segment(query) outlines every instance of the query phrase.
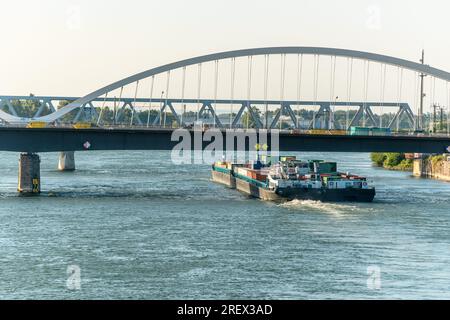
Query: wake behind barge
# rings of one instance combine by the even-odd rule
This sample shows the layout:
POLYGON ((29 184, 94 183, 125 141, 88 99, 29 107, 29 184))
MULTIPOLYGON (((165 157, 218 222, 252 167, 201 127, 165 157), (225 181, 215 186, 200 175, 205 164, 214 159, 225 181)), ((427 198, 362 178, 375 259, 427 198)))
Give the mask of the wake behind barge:
POLYGON ((301 161, 293 157, 280 157, 280 161, 274 164, 265 164, 258 160, 254 162, 243 163, 217 162, 212 165, 212 180, 238 190, 252 197, 273 201, 278 201, 298 199, 307 200, 317 200, 325 202, 340 202, 344 201, 361 202, 372 202, 375 195, 375 188, 369 185, 367 178, 337 171, 337 164, 333 162, 326 162, 322 160, 301 161))

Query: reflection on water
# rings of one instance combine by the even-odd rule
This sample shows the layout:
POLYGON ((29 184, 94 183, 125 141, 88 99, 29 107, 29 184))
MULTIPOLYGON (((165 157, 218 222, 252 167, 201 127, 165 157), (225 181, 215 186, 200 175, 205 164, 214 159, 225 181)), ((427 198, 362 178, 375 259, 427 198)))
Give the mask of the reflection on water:
POLYGON ((371 166, 368 154, 309 153, 297 154, 299 158, 313 159, 322 158, 338 162, 341 171, 348 171, 369 177, 378 189, 374 203, 326 203, 296 200, 280 204, 253 199, 210 181, 209 165, 172 166, 169 152, 76 152, 77 170, 69 174, 56 171, 57 153, 42 154, 41 173, 43 194, 39 197, 19 198, 16 193, 18 153, 1 153, 0 188, 0 298, 161 298, 288 298, 450 298, 450 221, 450 183, 412 178, 409 173, 381 170, 371 166), (81 290, 70 291, 66 287, 68 265, 78 265, 81 271, 81 290), (367 287, 367 269, 372 265, 381 269, 381 290, 372 290, 367 287))

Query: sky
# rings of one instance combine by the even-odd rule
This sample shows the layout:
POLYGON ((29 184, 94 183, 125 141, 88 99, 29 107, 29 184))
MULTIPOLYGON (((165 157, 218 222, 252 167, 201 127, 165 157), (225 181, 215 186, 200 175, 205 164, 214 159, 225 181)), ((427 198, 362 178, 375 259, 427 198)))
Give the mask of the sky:
POLYGON ((1 41, 0 70, 0 95, 45 95, 82 96, 98 88, 138 72, 163 64, 199 55, 235 49, 272 46, 319 46, 352 49, 390 55, 410 60, 418 61, 421 49, 425 48, 427 64, 450 71, 450 43, 447 39, 450 28, 450 2, 443 0, 418 1, 352 0, 333 1, 329 0, 229 0, 225 1, 209 0, 125 0, 0 0, 0 37, 1 41))

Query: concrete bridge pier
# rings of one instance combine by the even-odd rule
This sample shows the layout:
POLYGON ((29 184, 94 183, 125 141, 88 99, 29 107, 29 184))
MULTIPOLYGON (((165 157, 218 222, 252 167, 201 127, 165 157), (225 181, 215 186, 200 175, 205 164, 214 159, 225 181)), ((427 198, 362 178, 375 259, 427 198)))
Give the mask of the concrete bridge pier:
POLYGON ((38 154, 34 153, 20 153, 19 166, 18 189, 19 193, 23 195, 31 195, 40 193, 40 158, 38 154))
POLYGON ((74 171, 75 169, 75 164, 74 151, 68 151, 64 152, 61 152, 59 156, 58 169, 58 170, 63 171, 74 171))

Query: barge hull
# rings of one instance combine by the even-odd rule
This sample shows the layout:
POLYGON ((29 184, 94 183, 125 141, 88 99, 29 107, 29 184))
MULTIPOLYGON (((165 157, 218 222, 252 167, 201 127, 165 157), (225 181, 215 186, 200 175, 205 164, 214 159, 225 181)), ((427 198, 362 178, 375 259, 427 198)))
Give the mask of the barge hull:
POLYGON ((324 202, 372 202, 375 196, 375 189, 355 189, 349 188, 347 189, 290 189, 278 190, 279 195, 290 200, 297 199, 314 200, 318 200, 324 202))
POLYGON ((224 173, 214 170, 212 170, 212 179, 213 181, 224 185, 232 189, 235 189, 236 187, 236 178, 230 173, 228 174, 224 173))
POLYGON ((246 181, 241 179, 236 179, 236 189, 248 195, 253 197, 263 199, 261 200, 278 201, 283 200, 283 197, 280 196, 274 192, 257 186, 246 181))
POLYGON ((259 187, 241 179, 236 179, 236 189, 252 197, 259 198, 263 200, 276 201, 287 201, 296 199, 303 200, 313 200, 325 202, 372 202, 375 195, 375 189, 288 189, 278 190, 278 192, 259 187))

